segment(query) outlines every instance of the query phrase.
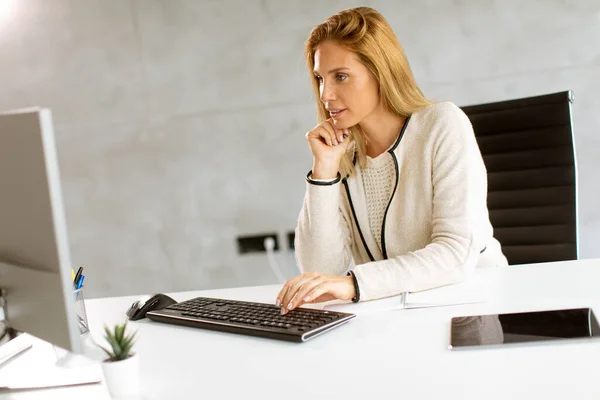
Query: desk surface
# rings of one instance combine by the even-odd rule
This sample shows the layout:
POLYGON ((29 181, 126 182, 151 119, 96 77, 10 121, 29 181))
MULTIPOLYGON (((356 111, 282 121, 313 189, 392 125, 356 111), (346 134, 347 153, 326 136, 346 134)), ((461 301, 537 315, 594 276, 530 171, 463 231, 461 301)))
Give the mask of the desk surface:
MULTIPOLYGON (((298 344, 163 324, 147 320, 129 323, 139 333, 136 349, 140 356, 143 399, 225 398, 275 398, 298 399, 344 398, 493 399, 540 398, 549 399, 600 399, 600 385, 596 384, 600 371, 600 342, 552 344, 452 351, 448 349, 451 318, 455 316, 578 307, 592 307, 600 318, 600 259, 477 270, 468 282, 409 295, 408 303, 455 302, 478 300, 482 303, 432 308, 389 310, 394 299, 354 305, 357 317, 345 325, 310 341, 298 344)), ((103 323, 111 324, 125 321, 124 312, 137 296, 86 300, 88 316, 94 336, 100 337, 103 323)), ((179 301, 199 296, 210 296, 272 303, 279 289, 277 285, 170 294, 179 301)), ((0 396, 0 399, 58 398, 108 398, 104 386, 94 386, 0 396)))

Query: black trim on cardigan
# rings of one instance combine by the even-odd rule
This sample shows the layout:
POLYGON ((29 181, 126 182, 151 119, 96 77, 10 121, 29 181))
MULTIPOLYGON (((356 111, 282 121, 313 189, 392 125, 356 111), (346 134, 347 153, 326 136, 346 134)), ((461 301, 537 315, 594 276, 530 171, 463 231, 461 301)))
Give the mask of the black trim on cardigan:
POLYGON ((386 246, 385 235, 385 230, 387 215, 396 191, 397 189, 399 177, 399 168, 398 163, 396 158, 392 153, 392 157, 394 161, 395 167, 396 180, 393 191, 385 211, 382 223, 381 238, 381 246, 384 260, 388 258, 386 246))
POLYGON ((356 303, 360 301, 360 292, 358 282, 356 277, 353 271, 349 271, 347 275, 352 277, 353 283, 355 290, 355 297, 352 298, 352 302, 356 303))
POLYGON ((348 198, 349 203, 352 213, 354 220, 355 220, 358 232, 364 247, 371 261, 375 261, 375 260, 370 251, 367 245, 365 240, 357 218, 356 214, 352 201, 347 181, 345 178, 342 182, 345 188, 348 198))
POLYGON ((311 171, 309 171, 306 177, 307 182, 314 185, 323 186, 328 186, 333 185, 337 183, 341 180, 341 176, 339 172, 338 171, 337 176, 333 181, 329 182, 323 182, 312 180, 310 177, 312 173, 312 169, 311 171))
POLYGON ((381 236, 381 245, 383 257, 384 259, 388 259, 386 246, 385 241, 385 230, 387 215, 396 191, 397 189, 399 177, 399 167, 397 159, 394 152, 403 137, 408 125, 411 116, 408 116, 405 121, 404 125, 396 142, 388 152, 391 156, 394 161, 396 178, 394 188, 392 192, 387 206, 384 215, 382 223, 381 236))
POLYGON ((408 126, 409 122, 411 118, 411 115, 407 116, 404 124, 400 134, 397 140, 393 146, 389 151, 389 152, 393 152, 396 149, 404 135, 405 132, 408 126))

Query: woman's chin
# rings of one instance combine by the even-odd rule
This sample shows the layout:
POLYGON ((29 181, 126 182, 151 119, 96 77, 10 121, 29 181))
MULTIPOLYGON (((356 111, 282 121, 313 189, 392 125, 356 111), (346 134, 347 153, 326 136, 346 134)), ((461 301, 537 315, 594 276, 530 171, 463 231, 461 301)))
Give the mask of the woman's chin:
POLYGON ((350 124, 343 119, 344 118, 339 119, 335 119, 334 117, 333 122, 334 128, 339 129, 347 129, 351 128, 354 124, 350 124))

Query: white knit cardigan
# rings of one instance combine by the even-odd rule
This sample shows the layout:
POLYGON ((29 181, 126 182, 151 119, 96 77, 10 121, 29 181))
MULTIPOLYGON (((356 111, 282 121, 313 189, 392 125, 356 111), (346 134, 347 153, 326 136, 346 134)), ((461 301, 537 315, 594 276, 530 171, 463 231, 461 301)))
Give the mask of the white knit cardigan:
POLYGON ((413 114, 408 118, 396 142, 386 155, 393 158, 396 168, 394 187, 382 225, 381 249, 377 245, 370 230, 364 189, 359 165, 352 176, 327 182, 307 180, 305 197, 298 221, 295 240, 296 260, 302 272, 315 271, 327 274, 340 275, 347 273, 352 257, 355 265, 353 270, 358 282, 361 301, 391 296, 407 291, 415 292, 464 281, 476 267, 508 265, 500 244, 494 237, 487 207, 487 173, 469 119, 459 108, 448 101, 431 105, 413 114))

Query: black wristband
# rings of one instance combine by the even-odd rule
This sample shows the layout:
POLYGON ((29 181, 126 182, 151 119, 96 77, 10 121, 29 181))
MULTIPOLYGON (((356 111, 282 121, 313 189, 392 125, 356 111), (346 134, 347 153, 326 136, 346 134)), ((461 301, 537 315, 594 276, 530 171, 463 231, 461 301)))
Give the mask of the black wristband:
POLYGON ((353 282, 355 290, 356 296, 351 300, 355 303, 356 303, 360 301, 360 294, 358 282, 356 277, 353 271, 349 271, 348 274, 348 275, 352 277, 353 282))
POLYGON ((333 185, 337 183, 341 180, 341 176, 339 172, 337 174, 336 178, 330 182, 325 182, 317 181, 313 180, 310 178, 312 174, 312 170, 310 171, 309 171, 306 177, 306 179, 309 183, 320 186, 328 186, 333 185))

